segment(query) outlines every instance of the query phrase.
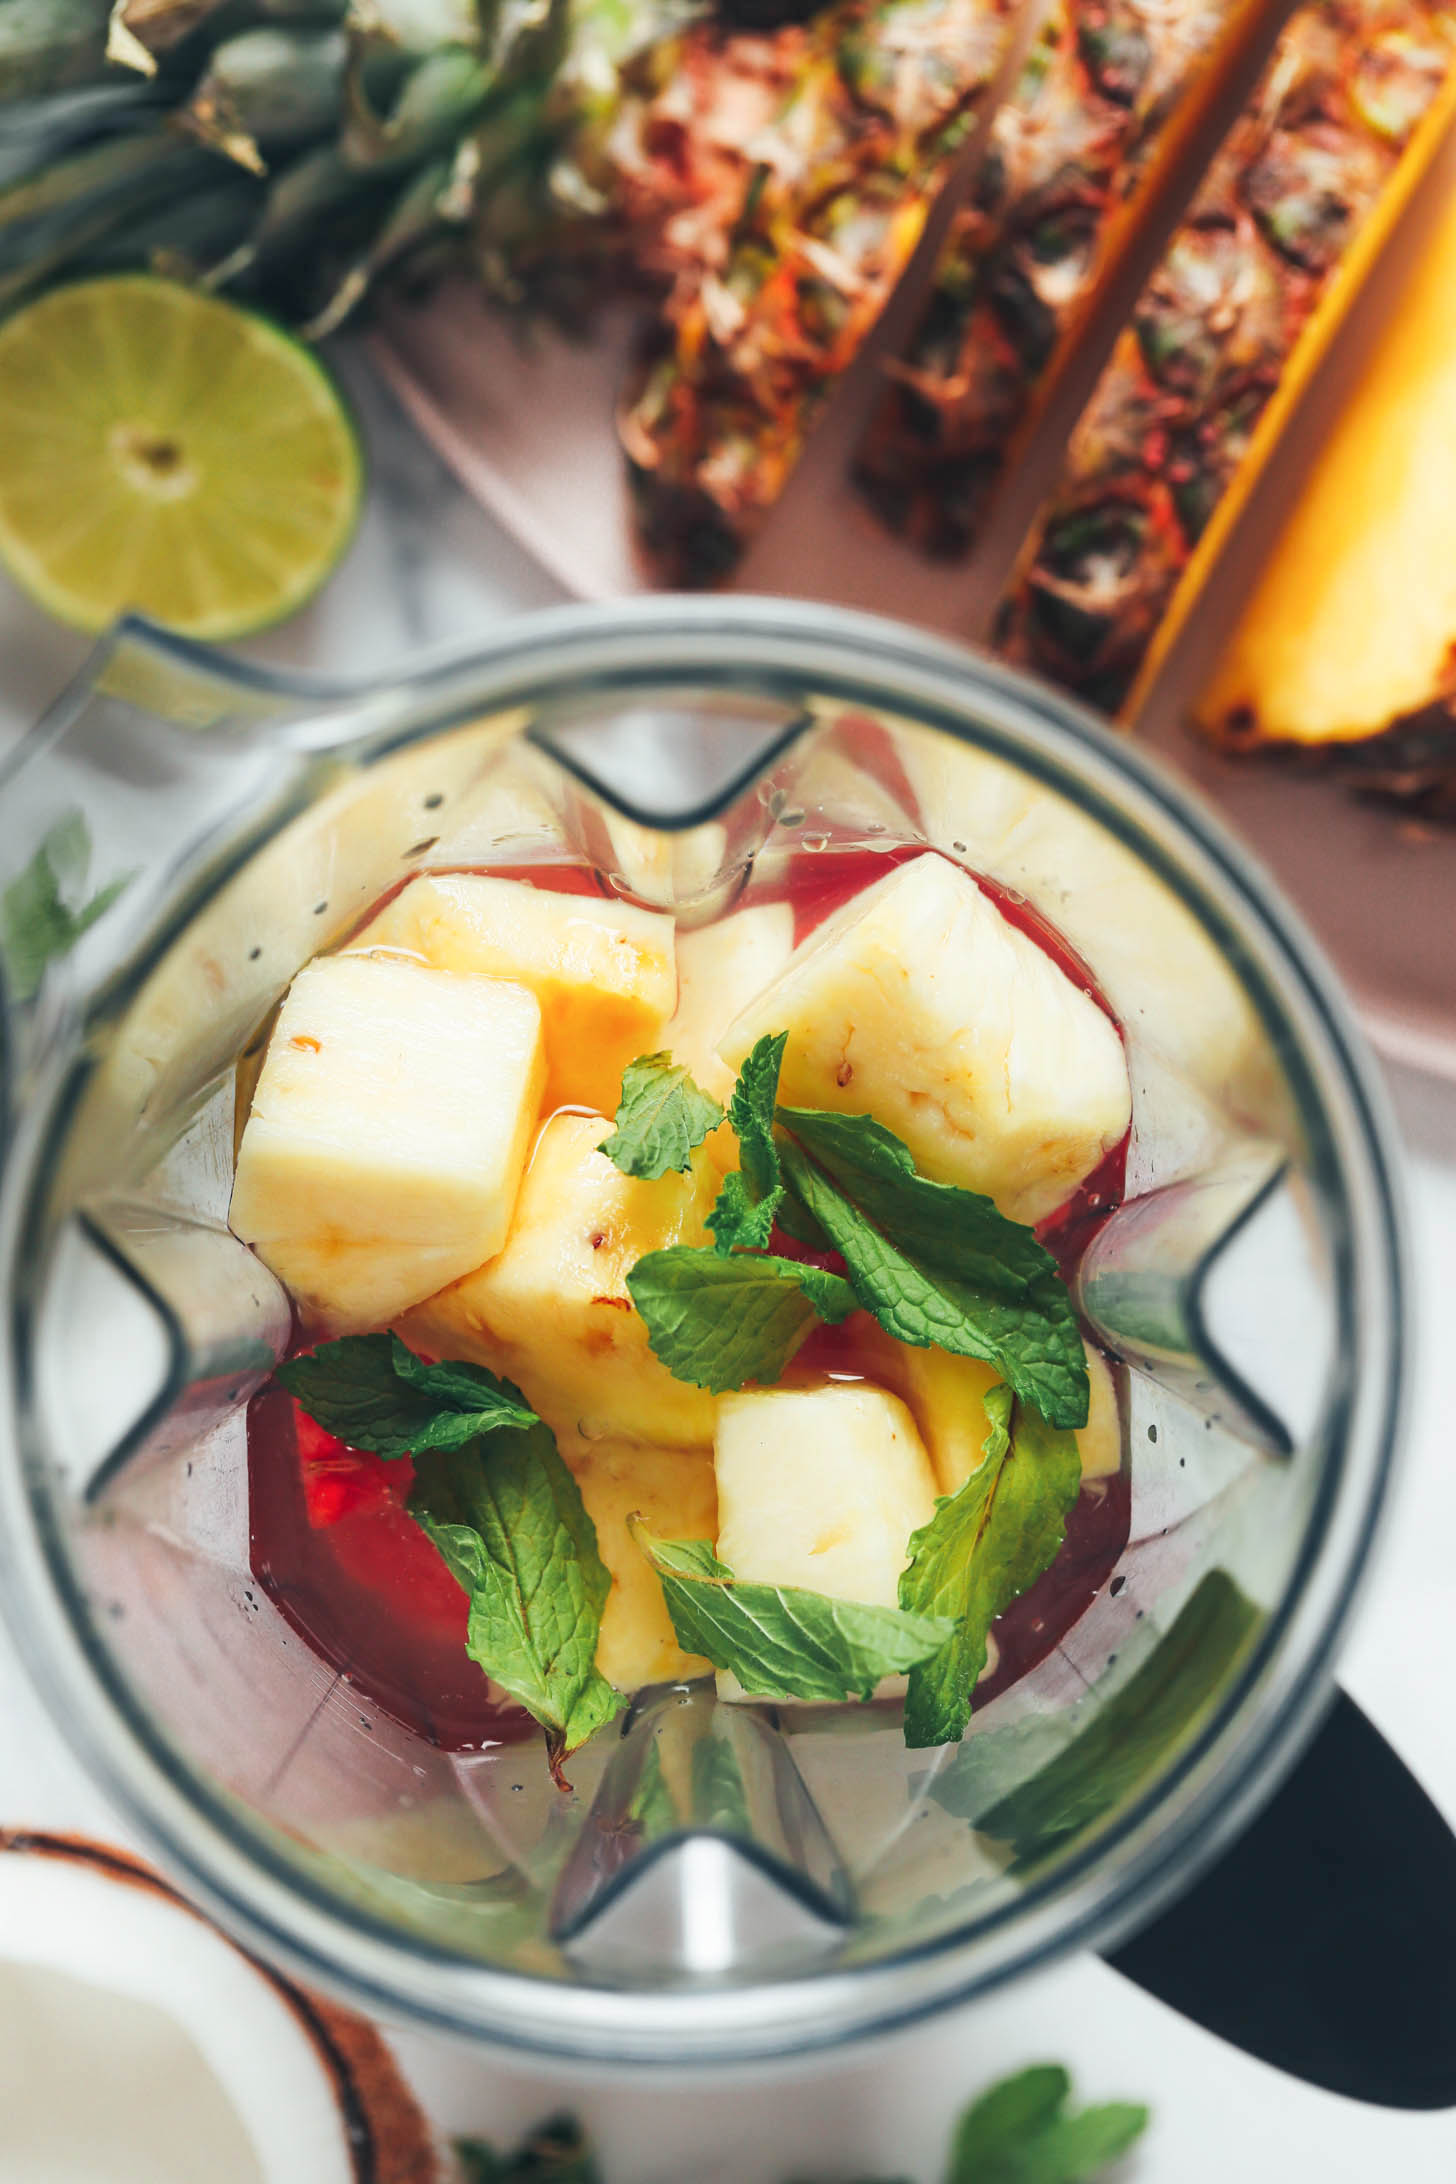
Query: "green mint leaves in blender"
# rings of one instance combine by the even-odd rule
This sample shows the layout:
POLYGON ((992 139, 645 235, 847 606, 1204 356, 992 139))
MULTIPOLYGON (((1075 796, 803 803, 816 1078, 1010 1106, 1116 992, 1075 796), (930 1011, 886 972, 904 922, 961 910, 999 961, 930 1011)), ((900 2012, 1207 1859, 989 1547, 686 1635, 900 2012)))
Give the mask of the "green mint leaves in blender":
POLYGON ((1029 1229, 1002 1216, 989 1197, 919 1176, 907 1147, 872 1117, 780 1108, 778 1118, 790 1136, 779 1152, 790 1185, 843 1258, 858 1299, 888 1333, 902 1342, 981 1358, 995 1365, 1017 1394, 1058 1427, 1080 1429, 1088 1417, 1089 1385, 1084 1349, 1069 1295, 1054 1260, 1029 1229))
POLYGON ((1067 2070, 1055 2065, 1037 2065, 999 2082, 961 2114, 952 2141, 946 2184, 1087 2184, 1133 2145, 1146 2127, 1150 2113, 1145 2106, 1119 2101, 1068 2113, 1072 2085, 1067 2070))
POLYGON ((769 1255, 738 1253, 726 1258, 705 1247, 674 1246, 641 1257, 627 1276, 628 1294, 645 1325, 652 1351, 677 1379, 718 1392, 737 1390, 750 1381, 773 1383, 817 1320, 839 1322, 857 1307, 855 1294, 847 1280, 813 1266, 769 1255))
POLYGON ((1011 1389, 1002 1383, 988 1392, 984 1403, 991 1426, 982 1463, 956 1494, 938 1501, 933 1519, 910 1538, 910 1562, 899 1582, 900 1605, 909 1612, 954 1618, 953 1634, 936 1655, 911 1671, 904 1715, 905 1741, 913 1749, 959 1740, 969 1720, 975 1685, 986 1663, 988 1636, 993 1622, 1054 1560, 1080 1487, 1080 1456, 1072 1434, 1050 1426, 1034 1409, 1015 1403, 1011 1389))
POLYGON ((487 1444, 418 1456, 409 1508, 470 1598, 467 1650, 487 1674, 543 1724, 562 1753, 570 1753, 620 1710, 626 1699, 594 1667, 602 1616, 611 1582, 580 1492, 547 1427, 538 1424, 527 1430, 496 1433, 487 1444))
POLYGON ((779 1076, 787 1033, 762 1037, 744 1060, 729 1100, 728 1119, 740 1145, 740 1169, 728 1175, 706 1224, 714 1234, 716 1251, 724 1255, 736 1249, 766 1249, 785 1194, 773 1131, 779 1076))
POLYGON ((278 1366, 277 1380, 324 1429, 352 1447, 393 1459, 430 1450, 456 1450, 479 1435, 504 1428, 525 1429, 538 1422, 517 1388, 479 1367, 459 1362, 425 1363, 397 1335, 382 1333, 339 1338, 278 1366))
POLYGON ((92 852, 89 832, 82 814, 74 810, 48 831, 32 859, 0 896, 0 961, 12 1001, 29 1001, 39 989, 47 964, 67 954, 129 884, 132 873, 122 874, 89 898, 83 896, 92 852))
POLYGON ((660 1052, 634 1059, 624 1070, 614 1132, 599 1148, 625 1175, 651 1181, 669 1172, 686 1172, 693 1152, 724 1119, 724 1109, 695 1083, 686 1067, 675 1063, 668 1052, 660 1052))
POLYGON ((633 1520, 632 1535, 659 1578, 679 1644, 735 1676, 746 1694, 834 1702, 853 1695, 867 1700, 883 1677, 902 1673, 931 1658, 952 1638, 954 1626, 949 1619, 842 1600, 800 1589, 737 1581, 706 1541, 660 1541, 633 1520))
POLYGON ((506 2153, 477 2138, 455 2139, 453 2146, 464 2184, 604 2184, 596 2155, 579 2122, 570 2115, 557 2115, 537 2127, 519 2146, 506 2153))

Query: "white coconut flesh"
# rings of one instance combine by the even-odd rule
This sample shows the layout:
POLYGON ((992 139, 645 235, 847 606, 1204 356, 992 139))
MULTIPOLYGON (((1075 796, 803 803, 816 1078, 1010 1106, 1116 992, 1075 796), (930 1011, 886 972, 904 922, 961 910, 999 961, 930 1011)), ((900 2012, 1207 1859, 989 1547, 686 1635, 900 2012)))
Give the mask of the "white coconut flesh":
POLYGON ((277 1986, 208 1924, 166 1895, 70 1859, 15 1851, 0 1862, 0 2184, 194 2184, 202 2174, 213 2184, 353 2184, 355 2173, 331 2074, 307 2031, 277 1986))

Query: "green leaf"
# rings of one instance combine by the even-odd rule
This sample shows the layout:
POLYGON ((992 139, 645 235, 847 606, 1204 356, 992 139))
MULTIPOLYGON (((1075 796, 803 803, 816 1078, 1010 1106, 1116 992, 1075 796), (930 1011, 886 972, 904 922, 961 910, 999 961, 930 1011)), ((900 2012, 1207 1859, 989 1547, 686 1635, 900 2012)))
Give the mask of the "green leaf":
POLYGON ((658 1576, 679 1643, 735 1675, 747 1694, 834 1702, 854 1694, 867 1700, 883 1677, 901 1673, 930 1657, 952 1633, 949 1620, 831 1598, 805 1590, 737 1581, 706 1541, 656 1541, 636 1519, 630 1521, 633 1536, 658 1576))
POLYGON ((601 1618, 611 1582, 576 1482, 560 1457, 550 1430, 539 1423, 528 1430, 503 1432, 452 1451, 433 1451, 416 1458, 416 1479, 408 1506, 470 1597, 467 1650, 491 1678, 529 1710, 571 1752, 617 1712, 625 1700, 594 1668, 601 1618))
POLYGON ((727 1117, 740 1145, 740 1170, 727 1177, 707 1224, 714 1232, 716 1249, 723 1254, 735 1249, 765 1249, 770 1239, 774 1218, 785 1196, 773 1130, 779 1075, 788 1033, 761 1037, 745 1058, 731 1094, 727 1117))
POLYGON ((900 1606, 915 1613, 953 1617, 953 1636, 934 1658, 911 1672, 905 1710, 905 1740, 912 1749, 960 1740, 969 1720, 976 1683, 987 1659, 988 1636, 993 1622, 1055 1560, 1081 1481, 1080 1457, 1072 1433, 1050 1427, 1034 1409, 1014 1404, 1010 1388, 1001 1383, 985 1396, 991 1426, 982 1463, 956 1494, 938 1501, 932 1520, 910 1538, 909 1563, 900 1580, 900 1606))
POLYGON ((1148 2124, 1147 2108, 1129 2103, 1109 2103, 1070 2115, 1065 2112, 1072 2088, 1067 2072, 1057 2065, 1036 2065, 998 2083, 964 2112, 953 2136, 947 2184, 1085 2184, 1132 2145, 1148 2124))
POLYGON ((350 1445, 392 1459, 433 1449, 457 1449, 480 1434, 507 1428, 526 1429, 538 1421, 517 1388, 477 1366, 452 1362, 428 1365, 392 1333, 342 1337, 279 1366, 275 1377, 320 1425, 350 1445))
POLYGON ((627 1289, 646 1326, 650 1347, 677 1379, 718 1392, 739 1389, 749 1381, 774 1382, 818 1318, 837 1323, 857 1307, 855 1293, 843 1278, 779 1257, 738 1254, 725 1258, 700 1247, 672 1246, 639 1259, 627 1276, 627 1289))
POLYGON ((68 952, 129 884, 133 874, 122 874, 79 907, 71 899, 83 888, 90 858, 90 838, 83 815, 76 810, 59 821, 43 839, 34 856, 0 896, 0 958, 12 999, 19 1003, 35 996, 47 965, 68 952))
POLYGON ((696 1085, 686 1067, 675 1063, 668 1051, 637 1058, 624 1071, 614 1131, 599 1148, 624 1174, 651 1181, 671 1171, 684 1172, 689 1168, 693 1151, 724 1118, 724 1108, 696 1085))
POLYGON ((752 1837, 753 1833, 744 1781, 738 1759, 727 1734, 708 1732, 693 1748, 691 1764, 691 1787, 694 1825, 728 1834, 752 1837))
POLYGON ((519 2146, 509 2153, 502 2153, 485 2141, 472 2137, 453 2140, 453 2149, 466 2184, 602 2184, 602 2174, 592 2148, 578 2120, 562 2114, 537 2127, 519 2146))
POLYGON ((1078 1428, 1087 1422, 1089 1387, 1084 1348, 1072 1305, 1054 1260, 1029 1229, 1007 1220, 985 1196, 919 1177, 902 1142, 869 1118, 781 1108, 779 1118, 793 1136, 780 1149, 781 1162, 794 1191, 843 1257, 860 1301, 892 1336, 915 1347, 934 1346, 994 1363, 1019 1397, 1036 1406, 1057 1427, 1078 1428))

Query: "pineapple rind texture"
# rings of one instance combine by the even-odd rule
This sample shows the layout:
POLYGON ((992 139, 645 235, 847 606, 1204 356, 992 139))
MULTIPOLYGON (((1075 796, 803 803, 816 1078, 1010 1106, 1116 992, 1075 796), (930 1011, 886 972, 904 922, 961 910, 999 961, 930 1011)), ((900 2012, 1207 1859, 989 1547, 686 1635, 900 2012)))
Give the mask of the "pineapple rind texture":
POLYGON ((825 923, 796 954, 785 973, 739 1016, 719 1046, 723 1060, 735 1069, 761 1034, 789 1032, 779 1091, 781 1103, 871 1115, 905 1142, 924 1175, 990 1195, 1009 1219, 1037 1223, 1062 1203, 1127 1129, 1132 1098, 1122 1043, 1110 1019, 1037 944, 1010 924, 969 875, 940 856, 928 854, 889 873, 825 923))
POLYGON ((336 1334, 378 1327, 502 1248, 536 1121, 544 1076, 540 1011, 533 996, 516 985, 384 959, 320 958, 299 972, 280 1011, 240 1143, 230 1210, 233 1231, 256 1248, 307 1316, 336 1334))
POLYGON ((630 1301, 625 1278, 640 1256, 675 1244, 702 1245, 712 1242, 704 1221, 719 1188, 719 1174, 699 1153, 690 1172, 646 1181, 625 1176, 597 1148, 613 1126, 600 1116, 557 1114, 542 1128, 520 1189, 510 1234, 498 1256, 427 1300, 398 1324, 404 1340, 429 1355, 473 1361, 512 1380, 561 1439, 613 1439, 668 1447, 705 1448, 713 1441, 713 1396, 674 1378, 650 1351, 645 1325, 630 1301))
POLYGON ((611 1115, 618 1104, 623 1070, 631 1060, 658 1047, 677 995, 673 920, 668 916, 596 897, 554 892, 512 879, 454 873, 420 876, 403 889, 355 939, 355 949, 389 948, 442 968, 475 972, 515 981, 535 993, 541 1006, 548 1064, 546 1108, 573 1106, 611 1115))

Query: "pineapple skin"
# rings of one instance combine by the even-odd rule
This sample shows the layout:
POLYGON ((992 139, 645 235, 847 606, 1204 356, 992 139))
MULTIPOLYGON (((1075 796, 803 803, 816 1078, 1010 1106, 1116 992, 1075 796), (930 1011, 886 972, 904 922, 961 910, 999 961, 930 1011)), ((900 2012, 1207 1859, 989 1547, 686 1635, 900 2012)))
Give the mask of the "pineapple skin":
POLYGON ((598 1549, 612 1579, 596 1651, 596 1667, 616 1687, 629 1693, 652 1683, 687 1680, 711 1674, 711 1663, 679 1646, 658 1579, 628 1530, 628 1518, 636 1514, 656 1538, 714 1540, 717 1532, 717 1488, 712 1456, 708 1451, 652 1448, 616 1441, 564 1444, 562 1453, 577 1482, 596 1531, 598 1549))
POLYGON ((995 649, 1122 717, 1134 717, 1291 410, 1456 109, 1456 9, 1449 0, 1310 0, 1289 19, 1255 90, 1138 301, 1072 437, 1062 475, 1034 525, 996 615, 995 649))
POLYGON ((614 1126, 601 1117, 558 1113, 541 1130, 518 1196, 511 1230, 499 1255, 422 1304, 397 1323, 402 1339, 428 1355, 476 1362, 514 1382, 563 1443, 607 1438, 674 1448, 707 1448, 713 1437, 714 1397, 675 1378, 651 1353, 644 1324, 631 1302, 625 1276, 644 1254, 676 1244, 709 1245, 705 1219, 719 1188, 719 1172, 699 1154, 691 1171, 646 1181, 625 1176, 596 1149, 614 1126))
POLYGON ((618 1105, 623 1071, 631 1060, 656 1048, 677 1000, 673 919, 625 903, 549 891, 514 880, 464 872, 416 877, 372 920, 352 944, 359 950, 386 948, 445 969, 474 972, 513 981, 535 993, 541 1007, 547 1061, 546 1108, 572 1106, 610 1115, 618 1105))
POLYGON ((786 972, 737 1019, 719 1046, 724 1061, 735 1067, 765 1032, 790 1033, 778 1089, 781 1104, 871 1115, 903 1140, 924 1175, 990 1195, 1008 1218, 1035 1223, 1058 1207, 1128 1128, 1131 1096, 1124 1049, 1112 1022, 1034 942, 1011 925, 965 871, 930 852, 886 875, 823 924, 795 955, 786 972))
POLYGON ((382 959, 325 956, 299 972, 279 1013, 239 1146, 229 1217, 234 1232, 256 1248, 308 1318, 337 1334, 378 1328, 466 1268, 495 1255, 505 1241, 538 1112, 545 1071, 539 1006, 517 985, 382 959))

